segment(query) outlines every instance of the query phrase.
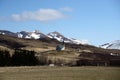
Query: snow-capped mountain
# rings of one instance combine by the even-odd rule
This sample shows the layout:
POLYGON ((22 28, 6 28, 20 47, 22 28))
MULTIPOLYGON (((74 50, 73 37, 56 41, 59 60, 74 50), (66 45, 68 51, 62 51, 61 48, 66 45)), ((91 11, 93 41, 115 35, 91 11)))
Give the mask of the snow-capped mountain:
POLYGON ((120 40, 117 40, 115 41, 101 45, 100 46, 101 48, 110 49, 120 49, 120 40))
POLYGON ((65 37, 61 34, 60 33, 55 31, 56 32, 52 32, 46 35, 50 38, 51 38, 55 39, 61 42, 63 42, 64 39, 64 42, 70 42, 70 40, 69 39, 65 37))
POLYGON ((25 31, 18 32, 16 33, 5 30, 0 30, 0 34, 5 35, 12 36, 20 38, 34 39, 40 39, 44 38, 48 37, 46 38, 56 39, 57 41, 62 42, 64 41, 65 43, 78 44, 88 44, 88 42, 80 40, 79 40, 72 38, 68 38, 64 36, 60 33, 56 31, 54 32, 52 32, 46 35, 42 33, 38 30, 32 31, 33 32, 25 31))
POLYGON ((30 32, 25 31, 17 32, 17 37, 20 38, 35 39, 45 38, 46 36, 46 35, 42 33, 37 30, 34 30, 36 31, 30 32))
POLYGON ((33 31, 34 32, 24 31, 18 32, 16 33, 5 30, 0 30, 0 34, 5 35, 12 36, 20 38, 34 39, 38 39, 48 37, 46 35, 42 33, 37 30, 33 31))
POLYGON ((46 35, 50 38, 51 38, 55 39, 61 42, 65 41, 63 42, 67 43, 78 44, 89 44, 86 42, 82 41, 72 38, 68 38, 64 36, 60 33, 55 31, 56 32, 52 32, 46 35))

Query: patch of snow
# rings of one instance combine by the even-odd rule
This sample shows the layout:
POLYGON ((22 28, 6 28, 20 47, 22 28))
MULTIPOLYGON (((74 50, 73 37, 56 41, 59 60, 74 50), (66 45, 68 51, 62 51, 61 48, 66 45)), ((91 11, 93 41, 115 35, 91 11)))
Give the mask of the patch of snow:
POLYGON ((29 36, 31 36, 31 38, 38 39, 40 38, 40 34, 33 33, 29 36))
POLYGON ((5 35, 5 33, 4 32, 0 32, 0 34, 5 35))
POLYGON ((18 33, 18 38, 23 38, 23 35, 20 33, 18 33))
POLYGON ((26 34, 25 38, 30 39, 31 39, 31 37, 27 35, 26 34))
POLYGON ((48 35, 46 35, 50 38, 54 38, 52 36, 48 35))
POLYGON ((60 37, 54 36, 54 40, 55 39, 61 42, 63 41, 63 40, 61 36, 60 37))
POLYGON ((72 38, 69 40, 73 41, 74 44, 89 44, 87 40, 80 40, 72 38))
POLYGON ((72 41, 66 40, 63 41, 66 43, 70 43, 72 41))

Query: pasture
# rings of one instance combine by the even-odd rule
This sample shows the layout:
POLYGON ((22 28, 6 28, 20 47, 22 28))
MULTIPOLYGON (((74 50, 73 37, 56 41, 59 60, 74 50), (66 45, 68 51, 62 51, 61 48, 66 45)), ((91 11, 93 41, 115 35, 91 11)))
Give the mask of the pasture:
POLYGON ((21 67, 0 67, 0 80, 120 80, 120 67, 97 67, 91 66, 93 67, 89 66, 75 67, 56 67, 40 66, 36 66, 32 67, 34 66, 29 67, 25 66, 23 68, 23 66, 21 67))

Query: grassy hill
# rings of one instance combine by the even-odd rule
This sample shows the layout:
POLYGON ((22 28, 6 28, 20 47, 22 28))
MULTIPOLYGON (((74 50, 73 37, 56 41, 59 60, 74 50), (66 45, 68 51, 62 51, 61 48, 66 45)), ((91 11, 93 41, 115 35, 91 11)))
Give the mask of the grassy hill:
MULTIPOLYGON (((45 51, 50 50, 55 50, 57 44, 62 44, 56 40, 48 38, 38 40, 30 39, 25 39, 13 37, 8 36, 4 35, 0 35, 0 46, 1 46, 12 49, 17 48, 23 48, 31 50, 40 51, 42 51, 43 48, 43 52, 45 49, 45 51)), ((93 52, 102 53, 120 53, 120 50, 116 50, 104 49, 100 48, 90 45, 85 45, 79 44, 81 45, 71 44, 66 44, 66 49, 69 50, 79 51, 84 50, 88 50, 93 52)))
POLYGON ((97 63, 102 64, 100 63, 105 64, 107 61, 108 65, 112 59, 113 62, 111 63, 116 63, 116 61, 118 65, 120 65, 119 60, 120 62, 120 50, 104 49, 100 48, 90 45, 85 45, 79 44, 81 45, 71 44, 64 44, 66 45, 66 49, 63 51, 57 51, 55 50, 57 45, 61 43, 53 39, 47 38, 37 40, 31 39, 24 39, 13 37, 2 35, 0 35, 0 49, 3 50, 3 49, 6 50, 10 51, 11 55, 12 54, 14 53, 14 49, 23 49, 31 51, 31 50, 36 52, 35 56, 37 57, 40 62, 41 60, 40 65, 41 63, 44 64, 48 64, 53 63, 59 65, 63 64, 68 65, 77 65, 75 64, 82 65, 80 64, 85 65, 97 65, 97 63), (118 56, 111 56, 110 53, 118 54, 118 56))
POLYGON ((13 37, 8 36, 4 35, 0 35, 0 46, 5 47, 10 49, 19 48, 24 48, 25 49, 39 51, 39 50, 42 51, 43 50, 44 52, 44 49, 48 50, 46 49, 50 50, 54 48, 56 44, 57 43, 52 42, 52 44, 49 39, 48 41, 50 42, 47 42, 47 38, 45 41, 41 40, 28 39, 24 39, 13 37))

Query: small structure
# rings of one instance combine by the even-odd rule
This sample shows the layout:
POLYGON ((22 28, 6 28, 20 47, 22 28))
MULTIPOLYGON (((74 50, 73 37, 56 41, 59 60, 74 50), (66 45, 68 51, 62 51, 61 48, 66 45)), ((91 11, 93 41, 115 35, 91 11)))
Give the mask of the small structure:
POLYGON ((119 54, 117 53, 110 53, 110 55, 115 56, 119 56, 119 54))
POLYGON ((65 44, 63 40, 63 43, 59 45, 56 46, 56 50, 59 51, 65 50, 65 44))
POLYGON ((50 67, 54 67, 56 65, 54 64, 49 64, 50 67))

